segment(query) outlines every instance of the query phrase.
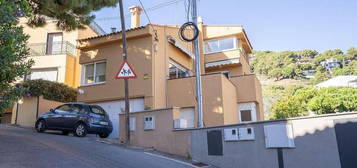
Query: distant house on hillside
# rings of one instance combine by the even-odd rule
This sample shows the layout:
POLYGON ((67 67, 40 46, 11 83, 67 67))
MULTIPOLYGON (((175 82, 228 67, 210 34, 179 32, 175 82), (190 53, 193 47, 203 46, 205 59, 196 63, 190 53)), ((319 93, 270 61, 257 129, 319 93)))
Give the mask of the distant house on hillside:
POLYGON ((341 86, 348 87, 356 87, 357 89, 357 75, 349 75, 347 76, 338 76, 323 82, 316 85, 316 87, 320 88, 327 87, 337 87, 341 86))
POLYGON ((327 70, 330 71, 335 68, 341 68, 342 66, 342 65, 341 61, 340 61, 335 58, 331 58, 326 60, 322 62, 321 61, 321 65, 327 70))

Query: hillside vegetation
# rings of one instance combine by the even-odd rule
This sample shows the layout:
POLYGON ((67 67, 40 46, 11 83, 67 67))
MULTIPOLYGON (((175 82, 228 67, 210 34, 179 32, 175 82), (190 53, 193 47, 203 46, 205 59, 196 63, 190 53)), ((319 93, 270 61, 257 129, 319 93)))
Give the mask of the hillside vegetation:
POLYGON ((314 50, 290 51, 275 52, 271 51, 256 51, 253 59, 252 60, 252 67, 254 72, 258 74, 267 76, 276 80, 289 79, 302 79, 307 78, 306 72, 313 72, 315 77, 310 80, 313 84, 326 80, 330 77, 341 75, 357 75, 357 48, 351 48, 345 53, 340 50, 341 49, 330 50, 320 53, 314 50), (336 59, 338 67, 329 68, 328 65, 324 66, 325 62, 331 59, 336 59))
POLYGON ((314 114, 324 114, 338 112, 357 110, 357 88, 346 88, 342 87, 317 89, 312 86, 335 76, 344 75, 357 75, 357 48, 351 48, 345 52, 338 49, 330 50, 320 53, 314 50, 290 51, 275 52, 273 51, 256 51, 252 63, 252 70, 258 75, 263 87, 263 93, 264 109, 269 119, 275 119, 304 116, 314 114))

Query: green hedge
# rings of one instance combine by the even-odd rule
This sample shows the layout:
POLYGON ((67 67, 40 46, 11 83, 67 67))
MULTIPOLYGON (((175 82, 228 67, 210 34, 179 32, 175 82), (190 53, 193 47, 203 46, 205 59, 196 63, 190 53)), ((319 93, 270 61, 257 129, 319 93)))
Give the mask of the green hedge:
POLYGON ((331 113, 353 111, 357 111, 357 88, 347 87, 336 87, 322 88, 320 89, 312 87, 306 87, 296 91, 296 92, 281 99, 272 105, 272 112, 269 117, 271 119, 279 119, 284 118, 305 116, 309 114, 309 111, 318 114, 327 114, 331 113))
POLYGON ((60 83, 43 80, 39 79, 41 80, 27 80, 17 85, 17 87, 21 87, 25 89, 26 89, 26 91, 24 95, 26 97, 31 97, 42 96, 46 99, 55 101, 64 102, 75 102, 77 97, 77 93, 76 89, 70 87, 64 84, 60 83))

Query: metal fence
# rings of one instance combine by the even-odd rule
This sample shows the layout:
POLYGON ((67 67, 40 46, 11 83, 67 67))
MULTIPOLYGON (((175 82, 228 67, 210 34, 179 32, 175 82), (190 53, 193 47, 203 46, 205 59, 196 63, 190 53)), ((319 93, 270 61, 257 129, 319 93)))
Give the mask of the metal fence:
POLYGON ((67 54, 72 56, 76 56, 76 46, 71 43, 67 41, 62 41, 64 42, 43 43, 33 43, 28 45, 28 46, 30 50, 30 56, 35 56, 54 55, 67 54))

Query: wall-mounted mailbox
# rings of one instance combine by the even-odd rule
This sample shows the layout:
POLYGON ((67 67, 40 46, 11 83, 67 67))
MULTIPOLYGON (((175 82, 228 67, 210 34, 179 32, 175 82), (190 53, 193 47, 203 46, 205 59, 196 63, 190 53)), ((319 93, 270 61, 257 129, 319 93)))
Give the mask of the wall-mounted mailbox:
POLYGON ((227 141, 238 141, 239 139, 238 133, 238 129, 236 128, 227 128, 225 129, 224 130, 224 140, 227 141))
POLYGON ((238 129, 239 131, 239 140, 254 140, 255 138, 254 128, 252 127, 242 127, 238 129))

